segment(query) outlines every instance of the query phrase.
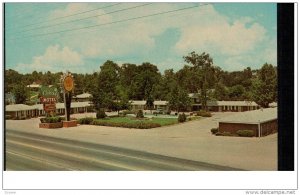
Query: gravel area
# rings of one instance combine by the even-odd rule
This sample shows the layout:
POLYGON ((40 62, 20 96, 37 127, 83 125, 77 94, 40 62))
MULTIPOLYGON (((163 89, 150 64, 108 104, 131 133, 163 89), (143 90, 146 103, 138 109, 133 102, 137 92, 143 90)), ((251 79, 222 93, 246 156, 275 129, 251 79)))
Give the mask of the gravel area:
MULTIPOLYGON (((24 120, 6 120, 6 129, 11 129, 64 138, 104 144, 109 145, 145 151, 153 153, 176 157, 199 161, 248 170, 277 170, 277 133, 265 137, 257 138, 227 137, 211 135, 210 129, 218 126, 218 120, 224 117, 235 113, 213 113, 213 117, 187 122, 186 123, 145 130, 86 125, 78 125, 77 127, 56 129, 42 129, 38 128, 39 118, 24 120)), ((90 116, 95 117, 95 113, 85 113, 83 114, 75 114, 70 117, 80 118, 90 116)), ((108 113, 108 115, 112 115, 116 113, 108 113)))

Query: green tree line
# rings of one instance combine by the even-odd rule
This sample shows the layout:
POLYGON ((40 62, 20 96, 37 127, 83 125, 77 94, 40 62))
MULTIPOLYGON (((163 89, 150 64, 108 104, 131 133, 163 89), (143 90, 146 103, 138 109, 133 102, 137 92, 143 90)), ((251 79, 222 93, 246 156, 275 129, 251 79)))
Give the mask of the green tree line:
MULTIPOLYGON (((75 83, 74 96, 86 92, 93 94, 93 101, 97 110, 107 108, 113 110, 119 110, 128 108, 128 100, 146 100, 148 109, 152 109, 154 100, 164 100, 168 101, 172 109, 180 111, 186 109, 191 103, 187 93, 200 93, 201 104, 205 107, 207 100, 242 100, 253 101, 264 107, 268 107, 269 103, 277 100, 277 68, 271 64, 265 63, 260 69, 254 70, 248 67, 241 71, 225 71, 213 64, 213 59, 209 54, 204 52, 200 54, 193 52, 183 57, 185 63, 181 69, 175 72, 173 69, 168 69, 161 73, 156 65, 149 62, 145 62, 140 65, 127 63, 119 65, 109 59, 99 67, 99 71, 89 74, 73 73, 75 83)), ((14 70, 10 69, 5 71, 5 93, 11 92, 15 94, 18 103, 24 103, 28 96, 27 90, 25 86, 35 82, 44 85, 53 85, 59 87, 59 79, 62 72, 53 73, 49 72, 40 72, 34 71, 30 74, 21 74, 14 70), (22 95, 26 97, 18 97, 22 95)))

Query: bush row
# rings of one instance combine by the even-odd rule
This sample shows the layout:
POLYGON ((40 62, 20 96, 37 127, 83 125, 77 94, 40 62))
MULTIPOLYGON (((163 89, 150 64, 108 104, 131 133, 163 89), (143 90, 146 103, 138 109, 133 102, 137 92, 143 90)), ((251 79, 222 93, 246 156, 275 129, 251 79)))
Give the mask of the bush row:
POLYGON ((239 130, 235 133, 237 134, 233 134, 229 132, 219 132, 219 129, 217 128, 212 128, 211 130, 212 134, 215 134, 217 136, 235 136, 237 135, 241 137, 253 137, 254 135, 254 131, 252 130, 239 130))
POLYGON ((41 123, 55 123, 63 121, 62 120, 62 118, 61 117, 53 116, 55 117, 50 117, 40 118, 41 123))
POLYGON ((99 121, 95 120, 90 124, 94 125, 105 126, 120 127, 131 128, 144 129, 148 129, 152 128, 161 127, 161 125, 157 123, 142 123, 144 122, 138 123, 128 123, 120 122, 118 123, 106 121, 99 121))

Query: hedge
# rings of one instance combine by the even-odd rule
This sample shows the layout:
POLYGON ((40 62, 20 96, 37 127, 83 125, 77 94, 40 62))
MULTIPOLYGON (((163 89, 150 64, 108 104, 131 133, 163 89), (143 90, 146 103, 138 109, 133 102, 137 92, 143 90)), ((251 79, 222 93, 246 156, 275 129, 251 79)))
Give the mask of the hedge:
POLYGON ((197 112, 196 115, 199 116, 206 117, 210 117, 213 115, 209 112, 204 111, 206 110, 201 110, 197 112))
POLYGON ((92 123, 94 119, 91 117, 84 117, 86 118, 82 118, 78 120, 78 123, 81 124, 91 124, 92 123))
POLYGON ((235 136, 229 132, 216 132, 215 135, 218 136, 235 136))
POLYGON ((148 129, 152 128, 161 127, 161 125, 157 123, 142 123, 144 122, 138 123, 129 123, 119 122, 119 123, 107 121, 99 121, 95 120, 90 124, 95 125, 104 126, 121 127, 129 128, 144 129, 148 129))
POLYGON ((254 135, 254 131, 252 130, 238 130, 236 133, 241 137, 253 137, 254 135))
POLYGON ((50 117, 40 118, 41 123, 57 123, 62 121, 62 118, 61 117, 53 116, 55 117, 50 117))

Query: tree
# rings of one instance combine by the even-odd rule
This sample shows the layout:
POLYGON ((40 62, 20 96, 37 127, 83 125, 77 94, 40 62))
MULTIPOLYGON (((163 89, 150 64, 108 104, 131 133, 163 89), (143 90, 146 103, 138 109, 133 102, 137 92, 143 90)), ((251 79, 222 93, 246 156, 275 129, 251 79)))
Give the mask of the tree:
POLYGON ((147 100, 149 97, 153 95, 153 91, 155 87, 158 83, 160 79, 161 76, 157 67, 157 66, 147 62, 146 62, 139 66, 138 67, 138 75, 136 75, 135 80, 136 86, 137 88, 136 99, 140 99, 139 100, 143 99, 147 100))
POLYGON ((277 94, 277 76, 276 69, 273 65, 265 63, 262 68, 258 71, 258 77, 254 79, 253 78, 252 87, 252 95, 251 93, 252 100, 262 107, 266 108, 269 107, 269 103, 270 103, 276 100, 277 94))
POLYGON ((175 88, 173 89, 169 99, 169 103, 168 103, 171 110, 176 110, 177 112, 184 111, 188 110, 188 109, 191 105, 191 100, 188 95, 187 91, 183 90, 184 89, 175 88))
POLYGON ((152 110, 154 106, 154 100, 152 96, 151 95, 147 97, 146 104, 147 110, 148 108, 151 112, 152 114, 152 110))
POLYGON ((93 86, 95 88, 91 91, 92 97, 92 101, 97 111, 102 110, 106 108, 111 109, 115 109, 115 105, 116 106, 114 101, 117 100, 117 86, 119 82, 119 71, 120 67, 115 63, 112 61, 108 60, 101 66, 100 67, 100 73, 96 75, 94 72, 94 76, 98 79, 94 79, 98 82, 93 86))
POLYGON ((229 90, 228 95, 230 100, 242 100, 244 96, 245 90, 243 86, 241 85, 235 85, 229 88, 229 90))
POLYGON ((5 89, 4 87, 5 93, 12 92, 12 91, 15 86, 15 85, 20 84, 21 84, 21 83, 23 79, 23 75, 19 74, 17 71, 10 69, 9 70, 5 70, 5 89))
POLYGON ((228 92, 224 84, 220 83, 217 83, 215 87, 215 89, 213 93, 213 97, 217 100, 227 100, 228 98, 228 92))
POLYGON ((13 89, 13 93, 15 97, 16 104, 25 104, 27 99, 29 98, 29 92, 25 85, 20 84, 16 84, 18 85, 15 85, 13 89))
POLYGON ((183 57, 186 62, 193 65, 192 70, 194 77, 193 82, 198 86, 196 91, 200 91, 201 95, 201 103, 203 108, 207 109, 207 92, 208 88, 212 86, 215 79, 214 74, 213 60, 210 56, 210 55, 204 52, 201 55, 197 54, 193 51, 187 56, 183 57))

